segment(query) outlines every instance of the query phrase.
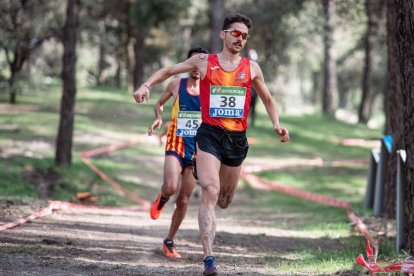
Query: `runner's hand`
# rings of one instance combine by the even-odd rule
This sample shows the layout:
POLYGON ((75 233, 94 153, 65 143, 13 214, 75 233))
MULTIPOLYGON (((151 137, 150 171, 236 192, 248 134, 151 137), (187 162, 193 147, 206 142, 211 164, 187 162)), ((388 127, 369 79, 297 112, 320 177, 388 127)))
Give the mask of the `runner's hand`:
POLYGON ((290 139, 289 135, 289 131, 285 128, 279 127, 275 127, 275 133, 282 137, 282 139, 280 141, 283 143, 288 142, 290 139))
POLYGON ((147 103, 150 99, 150 94, 148 86, 144 84, 143 84, 133 93, 133 97, 134 97, 136 102, 138 103, 142 103, 145 99, 147 103))
POLYGON ((154 130, 156 129, 160 129, 160 128, 162 124, 162 119, 155 119, 153 123, 148 129, 148 135, 151 136, 154 134, 154 130))

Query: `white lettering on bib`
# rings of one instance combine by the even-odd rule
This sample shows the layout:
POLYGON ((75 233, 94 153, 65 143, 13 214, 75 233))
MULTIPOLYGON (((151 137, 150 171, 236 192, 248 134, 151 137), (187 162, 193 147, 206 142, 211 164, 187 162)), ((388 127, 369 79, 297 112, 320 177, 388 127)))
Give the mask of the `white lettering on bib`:
POLYGON ((179 111, 178 114, 177 123, 178 121, 177 128, 177 136, 184 137, 193 137, 196 135, 198 127, 200 126, 201 122, 201 112, 199 111, 179 111))
POLYGON ((246 87, 230 86, 215 86, 211 85, 210 88, 210 108, 209 113, 211 117, 236 118, 243 118, 244 112, 244 107, 246 95, 246 87))

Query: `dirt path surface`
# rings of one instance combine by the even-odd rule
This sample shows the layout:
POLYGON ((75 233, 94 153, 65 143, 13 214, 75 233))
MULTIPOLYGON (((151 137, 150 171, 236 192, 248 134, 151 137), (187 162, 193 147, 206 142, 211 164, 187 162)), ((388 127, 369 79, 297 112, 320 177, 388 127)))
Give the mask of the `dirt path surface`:
MULTIPOLYGON (((169 205, 158 221, 151 220, 147 212, 140 211, 75 209, 61 211, 15 228, 0 232, 0 275, 202 275, 202 249, 199 241, 197 219, 198 199, 192 198, 187 216, 175 238, 176 244, 184 258, 172 261, 164 257, 161 247, 162 240, 168 231, 173 204, 169 205)), ((243 203, 250 199, 242 190, 236 198, 232 208, 225 210, 217 210, 218 225, 215 246, 216 257, 219 263, 220 275, 287 275, 276 271, 280 262, 289 258, 289 254, 307 247, 333 248, 341 246, 337 240, 309 234, 304 231, 280 229, 266 226, 263 222, 267 219, 262 215, 256 215, 245 208, 243 203)), ((270 219, 283 223, 283 217, 274 216, 270 219)))
MULTIPOLYGON (((0 231, 0 275, 202 275, 202 249, 199 239, 197 216, 199 199, 193 196, 190 202, 188 213, 175 239, 176 247, 184 258, 177 260, 170 260, 165 257, 161 249, 162 240, 167 234, 174 205, 171 201, 158 221, 151 220, 148 213, 143 211, 110 210, 104 209, 73 209, 58 211, 53 214, 5 231, 0 231)), ((217 209, 217 229, 214 248, 221 275, 310 275, 301 273, 289 274, 277 271, 282 262, 296 260, 295 253, 307 248, 333 249, 342 247, 340 239, 328 239, 323 232, 318 233, 303 231, 294 227, 301 218, 288 216, 277 210, 262 208, 258 213, 249 208, 247 203, 252 200, 260 200, 260 194, 266 191, 257 191, 254 195, 240 187, 230 208, 225 210, 217 209)), ((12 202, 0 203, 0 225, 28 215, 32 210, 39 210, 42 206, 42 202, 32 203, 12 202)), ((161 182, 161 175, 146 174, 146 182, 151 187, 161 182)), ((357 275, 350 271, 336 273, 336 275, 357 275)), ((162 157, 155 160, 162 165, 162 157)))

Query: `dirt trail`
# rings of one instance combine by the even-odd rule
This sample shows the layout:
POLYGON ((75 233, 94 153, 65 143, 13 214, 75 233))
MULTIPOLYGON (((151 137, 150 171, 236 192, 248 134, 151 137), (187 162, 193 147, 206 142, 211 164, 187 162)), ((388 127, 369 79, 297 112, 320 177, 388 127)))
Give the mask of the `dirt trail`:
MULTIPOLYGON (((75 209, 61 211, 15 228, 0 232, 0 275, 185 275, 202 275, 202 249, 199 239, 197 216, 199 198, 192 197, 187 215, 175 239, 177 248, 184 258, 177 260, 168 260, 161 250, 161 244, 168 231, 174 203, 170 202, 159 220, 155 221, 151 220, 148 213, 142 211, 75 209)), ((214 248, 221 275, 293 275, 277 271, 283 261, 291 261, 295 253, 306 248, 339 248, 341 245, 338 239, 326 239, 324 233, 314 234, 298 229, 286 227, 286 223, 294 225, 299 218, 288 218, 276 210, 264 209, 257 213, 245 206, 249 200, 260 200, 260 195, 256 194, 254 198, 242 188, 237 191, 235 199, 229 209, 223 210, 217 208, 217 230, 214 248), (276 224, 285 225, 283 228, 271 227, 266 222, 270 219, 276 224)), ((0 225, 22 216, 21 209, 28 215, 28 208, 40 210, 40 203, 31 203, 29 207, 22 202, 16 202, 0 208, 0 225)), ((145 173, 146 184, 154 188, 155 183, 160 183, 163 176, 145 173)), ((162 163, 162 155, 153 162, 162 163)), ((258 163, 254 158, 250 162, 258 163)), ((336 275, 353 275, 341 273, 336 275)))
MULTIPOLYGON (((165 258, 161 250, 161 243, 168 230, 174 204, 169 204, 159 220, 155 221, 151 220, 147 212, 138 211, 75 209, 60 211, 13 229, 0 232, 0 275, 202 275, 202 249, 199 241, 197 219, 198 199, 192 198, 187 216, 175 239, 178 249, 183 254, 183 259, 172 261, 165 258)), ((250 197, 241 190, 231 208, 226 210, 217 210, 218 227, 215 243, 215 251, 219 264, 221 275, 287 275, 276 271, 281 261, 288 260, 289 252, 293 253, 306 247, 334 248, 340 246, 337 240, 326 239, 321 236, 311 236, 305 232, 267 227, 263 222, 263 217, 255 215, 247 210, 243 203, 250 197)))

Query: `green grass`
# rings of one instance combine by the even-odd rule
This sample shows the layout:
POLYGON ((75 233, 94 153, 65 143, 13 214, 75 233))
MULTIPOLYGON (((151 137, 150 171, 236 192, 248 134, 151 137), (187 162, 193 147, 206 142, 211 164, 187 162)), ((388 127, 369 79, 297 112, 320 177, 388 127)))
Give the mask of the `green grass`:
POLYGON ((284 117, 282 113, 280 120, 281 125, 289 129, 292 142, 285 144, 278 143, 279 139, 274 134, 271 128, 271 124, 265 113, 258 116, 256 125, 248 130, 248 136, 257 139, 258 143, 251 146, 249 150, 249 155, 278 158, 312 158, 319 157, 326 160, 365 158, 369 155, 369 149, 363 147, 355 146, 350 147, 338 144, 344 138, 372 139, 379 139, 380 135, 380 130, 372 130, 362 125, 351 125, 317 114, 311 115, 284 117))
POLYGON ((37 167, 41 167, 45 162, 37 162, 32 160, 28 158, 16 158, 6 162, 2 160, 0 162, 0 176, 1 180, 0 191, 1 196, 8 197, 8 196, 31 197, 36 197, 36 192, 35 188, 27 183, 23 178, 22 173, 25 166, 32 165, 37 167))
POLYGON ((359 166, 337 167, 321 167, 309 166, 284 169, 275 171, 273 170, 260 173, 258 175, 262 177, 290 187, 298 188, 307 191, 327 196, 354 203, 360 203, 365 193, 365 184, 367 180, 367 170, 366 165, 361 165, 359 166))
POLYGON ((285 260, 278 263, 277 271, 288 273, 294 271, 297 273, 312 275, 318 275, 330 273, 336 271, 359 270, 362 274, 362 269, 349 261, 356 258, 355 252, 364 252, 363 239, 359 237, 352 237, 352 243, 350 238, 338 242, 340 245, 339 250, 323 250, 319 247, 311 248, 313 247, 307 248, 284 257, 290 261, 285 260))

